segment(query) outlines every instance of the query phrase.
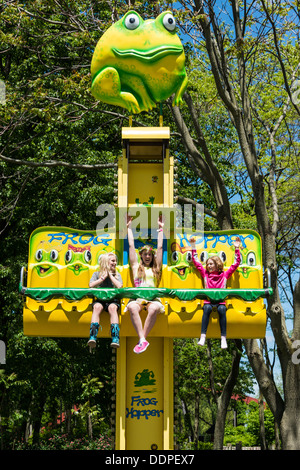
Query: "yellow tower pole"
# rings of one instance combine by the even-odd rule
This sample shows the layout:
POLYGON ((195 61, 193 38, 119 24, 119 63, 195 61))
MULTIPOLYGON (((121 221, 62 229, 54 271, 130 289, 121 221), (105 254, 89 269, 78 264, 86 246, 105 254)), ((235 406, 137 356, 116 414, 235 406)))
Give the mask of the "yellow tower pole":
MULTIPOLYGON (((128 324, 128 318, 121 314, 121 345, 117 352, 116 397, 116 435, 115 444, 117 450, 173 450, 173 339, 165 336, 165 331, 149 337, 150 346, 146 352, 137 355, 132 351, 137 341, 134 330, 128 324)), ((130 127, 122 129, 123 153, 119 159, 118 168, 118 208, 128 208, 138 205, 151 208, 168 207, 173 206, 173 159, 169 155, 169 148, 170 128, 162 126, 162 115, 159 127, 147 128, 130 127)), ((147 312, 141 312, 143 322, 147 312)), ((127 271, 127 280, 131 277, 127 271)))

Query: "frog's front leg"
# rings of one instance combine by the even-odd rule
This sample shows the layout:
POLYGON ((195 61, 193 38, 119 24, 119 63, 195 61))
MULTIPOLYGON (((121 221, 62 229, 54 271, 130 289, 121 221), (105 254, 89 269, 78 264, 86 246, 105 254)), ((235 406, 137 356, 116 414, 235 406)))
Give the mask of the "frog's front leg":
POLYGON ((187 86, 188 80, 186 74, 180 86, 176 92, 175 95, 173 102, 173 106, 179 106, 181 103, 182 105, 182 97, 187 86))
POLYGON ((134 95, 128 92, 123 92, 121 89, 121 83, 119 75, 116 69, 112 67, 107 67, 97 74, 93 81, 91 90, 93 95, 98 99, 106 103, 111 104, 125 108, 132 113, 139 113, 140 109, 139 105, 134 95))
POLYGON ((155 101, 151 97, 149 88, 145 85, 146 81, 146 77, 140 77, 136 75, 126 73, 123 78, 128 88, 134 92, 139 104, 140 111, 149 111, 153 109, 156 105, 155 101))

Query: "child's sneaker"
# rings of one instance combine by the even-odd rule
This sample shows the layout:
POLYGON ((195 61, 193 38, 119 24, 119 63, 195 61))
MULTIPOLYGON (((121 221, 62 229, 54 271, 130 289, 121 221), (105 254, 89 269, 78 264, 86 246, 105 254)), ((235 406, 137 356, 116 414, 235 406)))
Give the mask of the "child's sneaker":
POLYGON ((87 343, 91 352, 96 346, 97 335, 98 333, 99 327, 102 329, 99 323, 95 322, 96 323, 91 323, 90 328, 90 337, 88 343, 87 343))
POLYGON ((140 342, 134 347, 133 351, 137 354, 139 354, 145 351, 149 345, 149 344, 150 343, 145 340, 144 340, 140 342))
POLYGON ((119 342, 119 338, 117 337, 113 337, 110 345, 113 348, 119 348, 120 344, 119 342))
POLYGON ((225 336, 221 336, 221 349, 226 349, 227 347, 227 343, 226 338, 225 336))
POLYGON ((96 348, 96 340, 94 339, 89 339, 88 343, 87 343, 89 347, 90 352, 92 352, 93 349, 96 348))
POLYGON ((206 335, 205 334, 201 334, 201 336, 197 344, 201 346, 204 346, 206 338, 206 335))

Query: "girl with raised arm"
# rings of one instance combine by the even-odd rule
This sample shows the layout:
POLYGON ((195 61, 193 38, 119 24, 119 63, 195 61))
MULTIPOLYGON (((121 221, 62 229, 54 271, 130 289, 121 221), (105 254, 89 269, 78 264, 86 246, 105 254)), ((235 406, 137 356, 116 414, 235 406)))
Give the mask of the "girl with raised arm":
MULTIPOLYGON (((235 252, 235 262, 231 265, 227 271, 224 271, 223 266, 223 262, 219 256, 213 256, 208 258, 206 262, 206 268, 204 268, 198 259, 195 243, 196 241, 193 236, 190 240, 192 251, 192 259, 195 266, 202 276, 204 283, 206 289, 213 288, 211 289, 225 288, 227 280, 239 266, 241 257, 240 258, 240 249, 239 249, 241 242, 238 236, 234 242, 235 252)), ((221 302, 213 304, 208 300, 204 300, 203 313, 201 331, 201 336, 198 344, 202 346, 205 344, 207 328, 208 327, 209 317, 212 311, 213 307, 217 307, 219 317, 221 333, 221 348, 223 349, 227 348, 226 333, 226 328, 227 324, 226 317, 226 306, 225 302, 221 302)))
MULTIPOLYGON (((135 287, 158 287, 161 277, 162 260, 163 250, 163 224, 161 216, 158 220, 158 229, 157 248, 156 252, 151 246, 146 245, 139 250, 140 262, 138 262, 138 258, 135 250, 135 246, 133 234, 131 227, 132 217, 128 215, 127 222, 129 253, 129 260, 133 275, 135 287)), ((150 344, 146 338, 153 327, 156 321, 157 314, 164 312, 164 308, 159 298, 152 301, 148 301, 139 297, 138 299, 130 301, 127 305, 126 309, 130 312, 131 320, 138 335, 139 340, 133 351, 138 354, 144 352, 150 344), (144 307, 147 309, 147 316, 143 326, 140 313, 144 307)))

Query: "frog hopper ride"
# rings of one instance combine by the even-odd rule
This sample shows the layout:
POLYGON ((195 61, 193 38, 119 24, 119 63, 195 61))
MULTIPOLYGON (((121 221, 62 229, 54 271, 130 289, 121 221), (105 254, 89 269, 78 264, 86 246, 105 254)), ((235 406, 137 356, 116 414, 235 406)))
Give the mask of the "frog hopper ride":
POLYGON ((109 104, 125 108, 131 113, 138 113, 151 110, 156 104, 165 100, 175 93, 173 104, 177 105, 181 103, 183 94, 187 84, 187 78, 184 64, 185 60, 184 50, 180 40, 176 33, 175 19, 170 12, 161 13, 157 18, 144 21, 140 15, 134 11, 130 11, 107 30, 100 39, 95 49, 91 64, 92 86, 91 92, 97 99, 109 104))
MULTIPOLYGON (((174 408, 173 337, 200 337, 204 299, 225 300, 227 307, 227 338, 264 338, 266 329, 266 309, 263 298, 273 293, 268 285, 264 287, 261 242, 259 235, 255 231, 243 230, 194 234, 198 256, 203 265, 208 257, 217 254, 223 259, 225 271, 234 261, 233 241, 240 236, 242 262, 228 282, 226 289, 206 289, 192 262, 190 240, 191 232, 173 229, 164 237, 162 275, 159 288, 135 288, 129 263, 129 241, 121 235, 118 227, 110 227, 105 231, 85 231, 64 227, 39 227, 30 235, 28 267, 22 269, 19 289, 24 298, 23 322, 25 335, 36 336, 77 337, 88 338, 93 298, 106 299, 112 294, 120 299, 120 346, 116 353, 114 426, 115 448, 119 450, 172 450, 174 446, 173 436, 174 408), (132 353, 137 338, 129 313, 126 309, 128 301, 138 297, 150 299, 160 297, 165 311, 159 314, 149 336, 150 347, 140 355, 132 353), (89 280, 98 267, 101 254, 112 252, 117 256, 117 268, 123 280, 123 289, 89 289, 89 280)), ((163 13, 154 20, 144 21, 136 12, 130 11, 104 33, 96 47, 92 61, 92 93, 98 100, 127 109, 130 114, 149 110, 174 94, 174 104, 179 106, 187 83, 183 48, 176 34, 174 19, 170 12, 163 13)), ((135 207, 147 211, 148 229, 153 229, 151 211, 174 209, 174 160, 169 150, 170 127, 163 127, 161 118, 159 127, 122 127, 122 151, 118 159, 118 182, 115 202, 118 210, 133 211, 135 207)), ((220 338, 220 327, 217 311, 210 314, 207 338, 220 338)), ((104 311, 101 315, 101 328, 97 341, 110 336, 109 314, 104 311)), ((135 238, 137 257, 140 247, 150 243, 155 249, 158 240, 140 236, 135 238)), ((147 312, 141 311, 141 318, 144 323, 147 312)))

